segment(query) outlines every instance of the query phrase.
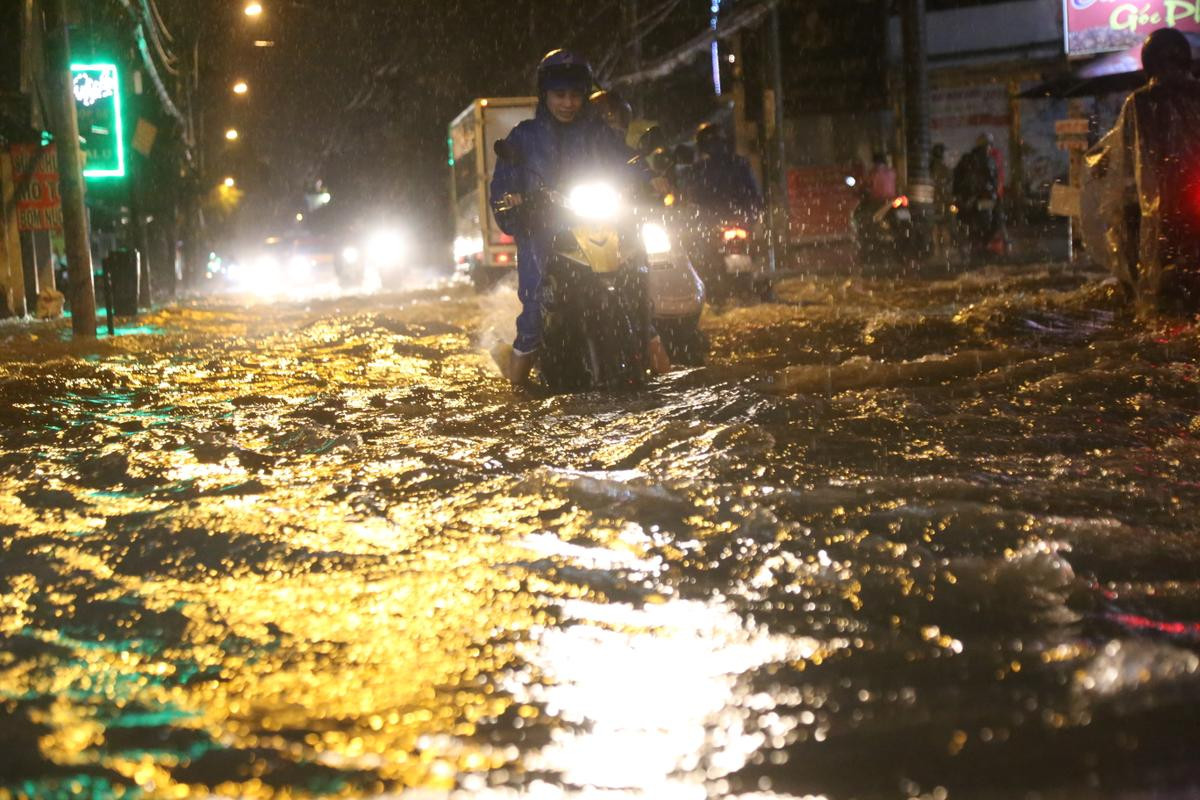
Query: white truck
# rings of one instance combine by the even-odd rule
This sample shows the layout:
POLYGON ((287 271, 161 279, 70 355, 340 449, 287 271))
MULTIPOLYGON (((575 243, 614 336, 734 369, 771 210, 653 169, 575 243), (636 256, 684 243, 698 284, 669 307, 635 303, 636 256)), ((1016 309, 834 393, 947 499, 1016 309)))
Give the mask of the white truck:
POLYGON ((450 123, 448 133, 451 202, 455 236, 453 250, 457 269, 468 275, 477 288, 485 290, 516 267, 516 247, 512 238, 499 229, 489 206, 489 187, 496 163, 495 142, 505 138, 518 123, 535 115, 537 101, 534 97, 477 98, 450 123))

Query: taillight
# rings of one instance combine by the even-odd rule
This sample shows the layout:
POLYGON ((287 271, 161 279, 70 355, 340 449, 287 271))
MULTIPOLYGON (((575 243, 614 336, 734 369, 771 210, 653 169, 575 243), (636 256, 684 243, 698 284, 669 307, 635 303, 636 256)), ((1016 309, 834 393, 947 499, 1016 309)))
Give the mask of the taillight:
POLYGON ((904 207, 908 207, 909 203, 909 199, 905 196, 901 196, 896 198, 892 202, 892 207, 896 209, 904 207))
POLYGON ((748 233, 746 230, 739 228, 727 228, 723 230, 724 241, 743 240, 748 238, 748 233))

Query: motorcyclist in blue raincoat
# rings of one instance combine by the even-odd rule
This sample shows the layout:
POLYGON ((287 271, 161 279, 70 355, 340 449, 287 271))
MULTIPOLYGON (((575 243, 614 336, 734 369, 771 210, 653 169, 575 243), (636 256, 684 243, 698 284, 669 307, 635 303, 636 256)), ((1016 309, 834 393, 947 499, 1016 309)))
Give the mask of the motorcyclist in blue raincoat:
POLYGON ((685 188, 686 201, 697 207, 702 214, 724 220, 739 220, 748 224, 760 220, 764 207, 762 193, 748 161, 735 153, 732 146, 719 127, 711 123, 704 123, 696 130, 696 147, 698 158, 691 168, 685 188))
MULTIPOLYGON (((503 375, 515 384, 524 384, 536 360, 542 333, 540 290, 544 268, 552 252, 556 228, 522 208, 523 198, 539 188, 565 190, 574 176, 600 171, 612 180, 623 177, 630 183, 647 179, 638 169, 628 164, 629 151, 618 135, 590 110, 586 101, 594 79, 588 62, 566 50, 554 50, 544 57, 537 68, 538 107, 534 118, 519 123, 506 138, 510 147, 521 158, 499 160, 489 189, 492 208, 507 208, 496 212, 498 226, 516 239, 518 254, 518 295, 523 307, 517 319, 517 334, 511 348, 502 346, 491 351, 503 375)), ((656 372, 669 368, 660 340, 651 341, 650 361, 656 372)))

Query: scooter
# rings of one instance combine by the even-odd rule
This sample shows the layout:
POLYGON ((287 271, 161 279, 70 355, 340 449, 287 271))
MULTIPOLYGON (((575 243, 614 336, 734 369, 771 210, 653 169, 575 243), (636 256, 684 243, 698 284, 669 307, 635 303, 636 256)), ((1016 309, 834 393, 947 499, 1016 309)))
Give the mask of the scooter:
MULTIPOLYGON (((636 221, 614 186, 602 180, 579 182, 564 194, 542 186, 522 200, 523 210, 557 231, 543 277, 540 298, 543 328, 539 364, 540 375, 551 390, 557 392, 640 388, 644 385, 649 367, 647 353, 651 322, 645 249, 638 240, 636 221)), ((520 164, 522 155, 503 140, 495 144, 497 157, 520 164)), ((494 208, 501 213, 517 208, 511 198, 503 197, 494 208)))
POLYGON ((702 365, 707 355, 708 341, 698 327, 705 297, 705 285, 693 266, 685 248, 678 245, 672 232, 678 229, 678 220, 669 205, 642 222, 641 228, 643 244, 649 269, 648 289, 654 325, 672 362, 692 366, 702 365))
POLYGON ((864 196, 853 212, 852 220, 859 263, 864 264, 895 262, 910 263, 919 257, 921 246, 914 226, 908 196, 902 195, 883 201, 864 196))
MULTIPOLYGON (((672 362, 697 367, 704 363, 708 350, 708 340, 698 327, 705 297, 705 285, 693 265, 687 249, 677 234, 684 229, 685 220, 677 204, 678 196, 673 189, 664 196, 652 191, 646 193, 639 205, 650 210, 641 213, 643 242, 650 271, 648 285, 654 325, 672 362)), ((653 176, 665 179, 668 186, 673 188, 681 149, 670 150, 663 144, 660 130, 655 126, 644 134, 639 145, 639 153, 630 163, 643 161, 653 176)))
POLYGON ((698 219, 693 223, 697 230, 693 242, 695 256, 710 302, 721 303, 733 300, 770 302, 773 298, 773 281, 764 264, 755 227, 741 220, 709 220, 698 219))

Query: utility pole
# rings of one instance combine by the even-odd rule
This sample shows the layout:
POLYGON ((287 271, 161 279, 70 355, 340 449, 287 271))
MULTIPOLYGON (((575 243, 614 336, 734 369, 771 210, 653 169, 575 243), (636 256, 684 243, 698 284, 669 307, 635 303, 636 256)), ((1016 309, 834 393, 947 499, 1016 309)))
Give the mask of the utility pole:
POLYGON ((926 0, 903 0, 902 30, 905 65, 905 109, 907 194, 911 201, 916 230, 923 253, 929 239, 934 193, 929 168, 930 134, 930 101, 927 56, 926 0))
POLYGON ((48 85, 52 86, 53 102, 58 108, 52 116, 59 163, 61 198, 73 334, 79 338, 96 338, 96 306, 87 214, 85 205, 84 160, 81 150, 75 99, 72 84, 69 34, 65 0, 50 0, 46 5, 48 29, 48 85))

